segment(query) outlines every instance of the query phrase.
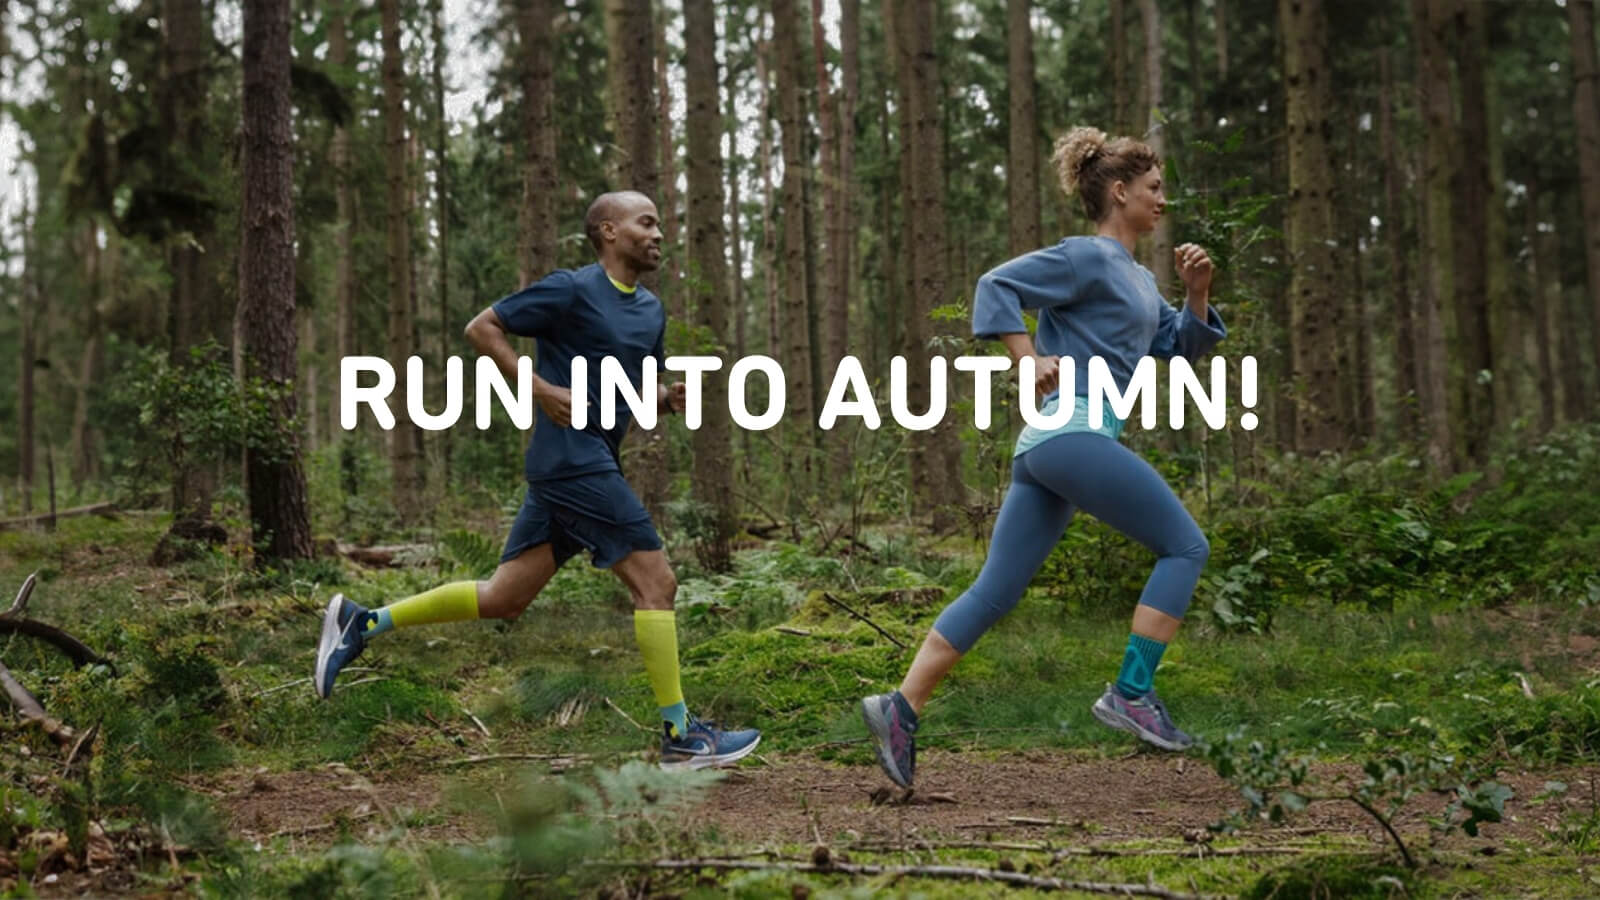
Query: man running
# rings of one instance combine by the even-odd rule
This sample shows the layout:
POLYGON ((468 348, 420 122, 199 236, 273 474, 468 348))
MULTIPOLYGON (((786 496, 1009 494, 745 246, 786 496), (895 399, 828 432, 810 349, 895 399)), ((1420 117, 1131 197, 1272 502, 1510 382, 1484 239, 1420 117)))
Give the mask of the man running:
MULTIPOLYGON (((655 204, 641 193, 628 191, 603 194, 591 203, 584 225, 599 261, 575 271, 559 270, 483 310, 466 327, 467 340, 515 384, 518 357, 508 335, 537 338, 537 364, 532 386, 538 403, 536 429, 525 455, 526 498, 512 526, 498 567, 488 582, 453 582, 372 611, 336 594, 325 612, 314 675, 316 693, 327 699, 340 670, 361 654, 367 643, 390 629, 484 618, 517 618, 567 559, 586 549, 596 567, 610 568, 627 587, 634 602, 635 633, 663 723, 660 765, 666 769, 693 769, 730 764, 752 752, 761 738, 757 730, 725 730, 689 715, 681 692, 674 607, 677 584, 650 516, 621 473, 619 448, 632 419, 624 403, 612 428, 603 430, 592 412, 585 429, 572 429, 571 365, 577 357, 588 360, 590 410, 598 409, 601 361, 609 355, 620 361, 636 391, 641 388, 643 359, 664 357, 665 312, 658 297, 638 283, 641 274, 660 267, 662 234, 655 204)), ((682 383, 657 389, 659 407, 681 412, 685 393, 682 383)))

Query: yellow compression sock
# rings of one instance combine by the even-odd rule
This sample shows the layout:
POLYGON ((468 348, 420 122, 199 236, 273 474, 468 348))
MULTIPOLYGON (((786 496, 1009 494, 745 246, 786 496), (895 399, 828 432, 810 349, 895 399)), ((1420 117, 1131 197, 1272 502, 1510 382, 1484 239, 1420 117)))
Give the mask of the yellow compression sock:
POLYGON ((379 622, 379 626, 390 623, 395 629, 420 625, 472 620, 479 619, 477 589, 477 581, 464 581, 446 584, 417 595, 403 599, 376 611, 381 619, 389 619, 388 623, 379 622))
POLYGON ((636 639, 643 657, 645 668, 664 721, 671 723, 675 734, 681 734, 686 727, 686 715, 679 673, 678 645, 676 633, 675 612, 671 610, 636 610, 634 616, 636 639))

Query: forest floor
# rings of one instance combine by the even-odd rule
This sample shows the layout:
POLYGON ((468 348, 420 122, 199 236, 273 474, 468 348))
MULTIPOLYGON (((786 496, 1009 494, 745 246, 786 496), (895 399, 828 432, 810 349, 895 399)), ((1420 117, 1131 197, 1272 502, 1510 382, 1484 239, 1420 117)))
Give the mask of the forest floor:
POLYGON ((130 515, 62 524, 60 533, 0 533, 1 590, 41 573, 28 616, 65 628, 114 660, 117 670, 73 669, 54 651, 18 637, 0 645, 0 658, 54 715, 81 731, 98 722, 90 802, 77 801, 59 753, 36 729, 14 720, 0 727, 27 755, 6 765, 0 834, 0 894, 257 896, 862 895, 968 896, 1062 891, 1073 897, 1120 890, 1155 896, 1591 897, 1600 892, 1599 716, 1600 626, 1592 610, 1521 606, 1489 611, 1417 605, 1381 612, 1323 609, 1259 637, 1195 626, 1170 650, 1159 677, 1180 722, 1215 742, 1235 731, 1308 757, 1307 785, 1358 785, 1366 765, 1406 754, 1466 761, 1511 790, 1501 819, 1472 836, 1435 830, 1455 795, 1441 782, 1398 798, 1390 823, 1418 863, 1406 869, 1386 828, 1352 801, 1317 799, 1278 822, 1251 821, 1235 832, 1208 828, 1246 803, 1207 752, 1155 753, 1095 723, 1087 709, 1115 668, 1125 619, 1032 597, 967 659, 925 712, 916 791, 891 790, 863 740, 854 698, 892 685, 948 591, 970 579, 978 548, 879 543, 875 558, 838 562, 778 543, 743 550, 734 575, 708 577, 686 566, 680 608, 685 689, 698 711, 765 729, 763 747, 735 770, 677 785, 653 769, 652 703, 634 660, 625 597, 604 573, 570 564, 521 621, 402 631, 373 646, 329 702, 315 699, 307 682, 319 611, 335 589, 371 605, 482 569, 482 548, 458 534, 407 565, 369 570, 337 559, 281 573, 258 573, 224 550, 172 568, 146 564, 166 519, 130 515), (72 810, 87 811, 87 850, 73 846, 72 810))

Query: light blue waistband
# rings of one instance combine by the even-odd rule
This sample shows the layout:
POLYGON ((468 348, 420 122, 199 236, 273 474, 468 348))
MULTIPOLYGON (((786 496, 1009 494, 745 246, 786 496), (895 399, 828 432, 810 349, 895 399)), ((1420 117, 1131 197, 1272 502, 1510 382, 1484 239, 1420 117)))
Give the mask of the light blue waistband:
MULTIPOLYGON (((1032 426, 1025 426, 1019 435, 1012 456, 1018 456, 1046 441, 1061 434, 1086 432, 1100 434, 1115 440, 1119 439, 1126 421, 1116 417, 1109 408, 1103 409, 1103 420, 1100 428, 1090 427, 1087 398, 1076 394, 1072 399, 1073 410, 1066 424, 1050 429, 1039 429, 1032 426)), ((1050 416, 1058 411, 1060 404, 1060 394, 1050 398, 1039 411, 1041 415, 1050 416)))

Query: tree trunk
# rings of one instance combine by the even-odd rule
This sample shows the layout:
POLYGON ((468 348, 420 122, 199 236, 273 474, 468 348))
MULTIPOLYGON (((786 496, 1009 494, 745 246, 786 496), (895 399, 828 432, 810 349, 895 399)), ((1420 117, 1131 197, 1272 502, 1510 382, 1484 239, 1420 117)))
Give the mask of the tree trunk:
POLYGON ((778 286, 779 263, 775 222, 776 210, 774 187, 771 173, 774 156, 772 123, 776 117, 771 78, 767 61, 773 51, 773 43, 770 35, 762 40, 756 54, 757 76, 760 82, 762 107, 760 131, 761 145, 759 162, 762 180, 763 204, 761 236, 766 310, 766 356, 781 360, 782 352, 779 345, 778 286))
MULTIPOLYGON (((160 110, 163 129, 170 136, 168 174, 176 190, 201 201, 205 200, 209 133, 207 112, 212 36, 202 0, 165 0, 163 12, 163 83, 160 110)), ((169 362, 175 370, 192 366, 191 351, 213 340, 225 348, 230 342, 231 313, 217 300, 213 217, 202 202, 196 202, 193 213, 180 216, 175 223, 177 231, 167 242, 167 262, 173 279, 168 307, 169 362)), ((172 452, 175 465, 172 499, 175 529, 209 521, 220 474, 215 463, 198 461, 185 447, 185 436, 180 435, 172 452)))
POLYGON ((657 95, 660 180, 661 188, 660 209, 665 249, 665 265, 667 274, 661 291, 670 316, 682 318, 686 315, 685 299, 680 292, 681 267, 679 257, 685 251, 680 236, 674 142, 671 115, 672 107, 671 82, 668 76, 669 58, 666 40, 666 17, 664 6, 660 14, 653 16, 657 95))
MULTIPOLYGON (((335 182, 336 205, 335 240, 335 289, 336 307, 335 322, 336 356, 340 359, 355 354, 355 277, 353 243, 355 204, 351 178, 352 154, 349 128, 345 125, 336 125, 333 130, 331 159, 335 182)), ((330 66, 344 74, 349 73, 350 49, 344 3, 330 5, 327 21, 330 66)), ((334 386, 336 403, 343 402, 338 398, 339 382, 336 378, 334 386)))
POLYGON ((1395 376, 1396 430, 1407 442, 1419 433, 1421 418, 1419 414, 1420 393, 1418 368, 1420 360, 1418 332, 1411 283, 1409 241, 1403 222, 1404 211, 1402 158, 1398 152, 1393 113, 1394 82, 1388 47, 1378 50, 1382 86, 1379 99, 1379 129, 1384 158, 1383 175, 1385 197, 1382 234, 1389 264, 1389 280, 1393 296, 1395 328, 1394 360, 1395 376))
MULTIPOLYGON (((607 39, 607 107, 612 133, 621 151, 615 158, 610 177, 612 190, 638 190, 659 204, 664 202, 658 161, 654 37, 651 0, 605 0, 605 24, 607 39)), ((633 429, 637 452, 629 467, 631 484, 657 524, 666 525, 669 479, 665 427, 653 430, 633 429)), ((658 273, 645 273, 640 282, 654 292, 662 283, 658 273)))
POLYGON ((1530 288, 1528 293, 1534 326, 1534 358, 1536 362, 1536 382, 1539 405, 1539 425, 1541 433, 1549 432, 1555 425, 1558 407, 1556 394, 1558 377, 1552 353, 1553 302, 1546 282, 1555 265, 1548 252, 1548 242, 1540 229, 1542 194, 1538 178, 1527 178, 1525 199, 1526 233, 1530 288))
POLYGON ((1016 256, 1038 249, 1043 241, 1040 203, 1038 129, 1035 95, 1035 73, 1030 0, 1009 0, 1007 9, 1008 35, 1009 141, 1007 166, 1010 254, 1016 256))
POLYGON ((28 201, 25 194, 22 201, 25 220, 23 224, 23 281, 19 293, 18 312, 20 323, 18 370, 18 405, 19 409, 18 438, 18 486, 23 514, 31 513, 36 464, 35 361, 37 357, 36 308, 39 302, 39 293, 36 289, 39 262, 35 250, 36 236, 33 231, 37 224, 37 212, 28 209, 28 201))
POLYGON ((727 216, 729 233, 731 240, 732 264, 727 278, 734 324, 734 357, 739 360, 747 355, 747 315, 744 288, 744 248, 743 243, 741 187, 743 168, 737 149, 741 123, 736 102, 737 88, 733 58, 733 38, 739 31, 739 24, 734 9, 730 7, 724 26, 725 41, 724 45, 725 73, 723 122, 730 147, 735 151, 728 161, 729 197, 727 216))
POLYGON ((1185 22, 1188 74, 1188 88, 1191 98, 1191 128, 1195 134, 1204 133, 1208 128, 1205 111, 1205 97, 1204 74, 1200 64, 1198 24, 1195 10, 1198 0, 1185 0, 1185 22))
POLYGON ((783 301, 781 305, 782 365, 787 381, 788 404, 785 420, 794 426, 786 443, 793 452, 788 455, 799 467, 791 472, 790 484, 798 494, 808 491, 812 483, 812 455, 806 451, 815 420, 812 403, 809 291, 806 275, 805 218, 805 125, 800 94, 800 50, 797 42, 798 16, 793 0, 776 0, 772 3, 774 68, 783 161, 783 176, 781 189, 783 301))
POLYGON ((1336 365, 1336 349, 1341 339, 1335 284, 1339 281, 1334 255, 1329 245, 1334 229, 1332 192, 1334 180, 1329 148, 1331 97, 1327 59, 1327 21, 1321 0, 1280 0, 1279 11, 1283 34, 1289 176, 1288 222, 1291 308, 1291 328, 1293 335, 1292 376, 1301 397, 1296 413, 1296 450, 1312 454, 1341 447, 1348 436, 1338 398, 1339 378, 1347 376, 1336 365))
MULTIPOLYGON (((296 371, 293 149, 290 92, 290 29, 289 0, 245 0, 243 22, 243 123, 241 149, 242 204, 241 209, 240 293, 249 375, 286 389, 272 405, 278 422, 292 422, 296 412, 294 393, 287 388, 296 371)), ((312 557, 306 488, 295 434, 284 428, 282 453, 253 449, 246 454, 253 541, 261 562, 312 557)))
POLYGON ((1466 458, 1480 464, 1486 459, 1494 421, 1492 382, 1484 382, 1482 373, 1495 374, 1491 352, 1487 257, 1501 250, 1488 242, 1489 201, 1493 193, 1490 184, 1484 61, 1487 37, 1483 3, 1457 3, 1453 11, 1460 96, 1460 126, 1455 137, 1460 163, 1454 168, 1451 195, 1454 205, 1452 236, 1454 252, 1455 288, 1453 308, 1462 374, 1460 378, 1461 437, 1466 458))
MULTIPOLYGON (((1165 128, 1162 122, 1164 102, 1163 71, 1164 67, 1163 30, 1158 0, 1139 0, 1144 34, 1145 87, 1146 104, 1141 116, 1147 116, 1145 140, 1158 157, 1164 157, 1166 151, 1165 128)), ((1175 288, 1171 216, 1162 216, 1158 221, 1150 243, 1151 270, 1162 295, 1170 295, 1175 288)))
POLYGON ((1229 75, 1229 44, 1227 36, 1226 0, 1213 0, 1213 6, 1216 50, 1219 82, 1226 82, 1229 75))
MULTIPOLYGON (((380 0, 382 23, 382 78, 386 181, 386 259, 389 308, 388 325, 388 354, 393 364, 400 367, 415 353, 410 232, 408 144, 405 107, 407 85, 400 39, 399 0, 380 0)), ((397 423, 389 434, 394 506, 404 521, 412 521, 422 510, 420 436, 406 413, 404 403, 391 404, 397 423)), ((402 397, 407 380, 401 373, 397 383, 402 397)))
POLYGON ((94 221, 88 228, 87 257, 90 262, 90 302, 86 305, 85 344, 78 375, 72 435, 72 468, 74 483, 80 491, 85 484, 99 477, 99 430, 91 423, 90 408, 92 390, 97 386, 104 363, 104 320, 113 300, 118 266, 117 237, 113 228, 104 232, 106 246, 103 251, 99 246, 100 224, 94 221))
MULTIPOLYGON (((1351 434, 1365 441, 1376 434, 1376 395, 1372 345, 1372 299, 1369 295, 1366 256, 1362 251, 1364 235, 1368 232, 1370 214, 1368 180, 1363 156, 1357 142, 1361 137, 1357 112, 1351 109, 1347 134, 1349 161, 1345 182, 1352 188, 1345 202, 1346 213, 1341 230, 1347 237, 1343 245, 1349 248, 1346 266, 1351 281, 1342 318, 1348 325, 1347 350, 1342 351, 1339 369, 1348 375, 1343 381, 1350 387, 1345 415, 1351 434)), ((1337 300, 1342 292, 1336 289, 1331 293, 1337 300)))
MULTIPOLYGON (((943 201, 944 181, 943 136, 940 101, 941 94, 935 36, 936 0, 896 0, 893 25, 898 38, 897 71, 906 123, 905 146, 911 157, 907 215, 910 225, 911 269, 915 286, 908 300, 906 352, 908 370, 907 397, 913 413, 927 411, 931 401, 929 342, 934 330, 930 317, 933 308, 945 301, 947 289, 947 241, 943 201)), ((960 474, 961 448, 949 409, 940 425, 913 435, 913 493, 918 513, 931 516, 934 531, 947 532, 962 519, 958 506, 964 498, 960 474)))
MULTIPOLYGON (((449 126, 445 104, 444 60, 446 52, 443 5, 442 0, 430 0, 430 15, 432 27, 432 79, 434 122, 434 216, 438 233, 437 254, 438 349, 437 370, 442 380, 459 325, 453 319, 450 308, 450 184, 448 158, 448 138, 449 126)), ((449 488, 453 463, 453 447, 450 430, 446 430, 438 435, 442 459, 441 484, 449 488)))
POLYGON ((1595 361, 1600 364, 1600 97, 1596 84, 1600 72, 1597 68, 1593 0, 1566 0, 1572 48, 1574 91, 1574 115, 1577 125, 1577 157, 1584 224, 1583 239, 1595 361))
POLYGON ((821 371, 830 373, 836 370, 839 360, 846 354, 848 337, 848 306, 838 261, 847 239, 841 218, 842 190, 846 185, 840 178, 839 143, 840 128, 836 116, 836 99, 825 63, 827 45, 822 25, 823 0, 811 0, 811 28, 820 133, 821 181, 826 255, 820 268, 818 296, 824 321, 821 371))
MULTIPOLYGON (((693 303, 696 324, 704 329, 718 348, 727 346, 728 284, 724 249, 721 135, 715 49, 717 43, 713 0, 684 0, 685 46, 696 50, 685 55, 686 124, 689 197, 688 214, 691 251, 696 277, 689 281, 697 295, 693 303)), ((709 528, 700 535, 700 562, 711 571, 722 572, 731 568, 731 541, 738 519, 733 501, 731 427, 727 403, 727 381, 721 376, 704 379, 704 422, 693 434, 694 459, 692 478, 694 496, 712 512, 709 528)))
POLYGON ((554 112, 555 90, 552 31, 553 15, 550 0, 517 0, 517 22, 520 49, 519 70, 523 98, 521 123, 524 148, 522 163, 522 201, 519 207, 519 282, 523 287, 558 267, 557 193, 560 189, 558 170, 554 112))
POLYGON ((1423 345, 1423 417, 1427 433, 1429 458, 1436 467, 1447 469, 1454 465, 1448 390, 1448 360, 1441 308, 1444 298, 1452 296, 1451 146, 1454 139, 1449 63, 1442 30, 1447 26, 1437 8, 1442 0, 1413 0, 1414 52, 1417 58, 1417 90, 1425 131, 1425 141, 1422 191, 1418 192, 1422 271, 1420 331, 1423 345))
POLYGON ((1110 32, 1110 42, 1109 63, 1111 70, 1113 115, 1114 119, 1113 131, 1119 134, 1128 134, 1134 130, 1127 74, 1130 67, 1127 53, 1126 16, 1127 0, 1109 0, 1110 32))
POLYGON ((835 282, 845 310, 846 348, 848 344, 848 321, 852 298, 856 296, 856 248, 855 201, 857 193, 855 182, 855 134, 860 78, 860 0, 841 0, 841 62, 842 92, 838 115, 838 191, 841 199, 838 214, 841 239, 834 252, 835 282))

